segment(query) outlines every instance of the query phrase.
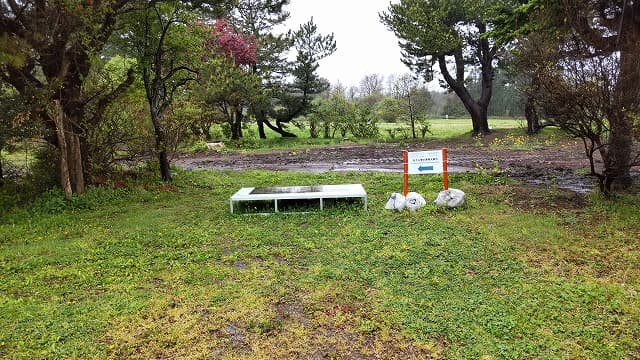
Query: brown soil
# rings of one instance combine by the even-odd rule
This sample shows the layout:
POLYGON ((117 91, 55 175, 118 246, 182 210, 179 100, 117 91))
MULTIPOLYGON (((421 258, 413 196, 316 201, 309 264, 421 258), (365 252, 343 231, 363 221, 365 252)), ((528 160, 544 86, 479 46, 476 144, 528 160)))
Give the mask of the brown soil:
MULTIPOLYGON (((582 193, 590 191, 595 185, 595 179, 587 175, 589 165, 581 145, 568 141, 554 146, 533 150, 494 149, 486 145, 474 145, 461 141, 444 142, 429 141, 420 143, 413 143, 403 146, 396 143, 381 143, 370 145, 347 144, 329 147, 247 154, 237 153, 232 154, 212 152, 178 158, 176 164, 184 169, 193 170, 200 169, 245 170, 253 169, 268 170, 316 172, 337 171, 371 171, 402 172, 402 150, 417 151, 446 147, 448 151, 449 172, 467 172, 486 171, 492 173, 499 173, 531 185, 556 185, 560 188, 582 193)), ((482 143, 489 144, 491 139, 486 137, 482 143)))

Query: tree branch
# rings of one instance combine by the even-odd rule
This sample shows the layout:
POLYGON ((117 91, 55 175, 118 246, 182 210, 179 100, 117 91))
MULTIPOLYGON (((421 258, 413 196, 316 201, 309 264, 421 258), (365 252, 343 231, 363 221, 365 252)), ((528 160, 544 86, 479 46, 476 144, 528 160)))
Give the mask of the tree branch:
POLYGON ((110 93, 101 98, 98 103, 96 110, 90 120, 90 122, 94 124, 98 122, 102 117, 108 106, 110 104, 127 89, 132 85, 135 79, 134 73, 135 73, 134 69, 130 68, 127 73, 127 78, 115 89, 110 93))
POLYGON ((183 70, 188 72, 192 74, 198 75, 199 73, 198 71, 193 69, 186 66, 178 66, 180 67, 172 68, 172 69, 167 75, 161 78, 161 82, 162 80, 163 82, 168 80, 172 77, 178 72, 183 70))
POLYGON ((597 49, 604 52, 612 52, 616 50, 618 35, 605 36, 593 28, 589 23, 588 17, 581 15, 580 16, 578 11, 574 9, 578 17, 574 22, 575 28, 579 32, 581 37, 591 45, 597 49))

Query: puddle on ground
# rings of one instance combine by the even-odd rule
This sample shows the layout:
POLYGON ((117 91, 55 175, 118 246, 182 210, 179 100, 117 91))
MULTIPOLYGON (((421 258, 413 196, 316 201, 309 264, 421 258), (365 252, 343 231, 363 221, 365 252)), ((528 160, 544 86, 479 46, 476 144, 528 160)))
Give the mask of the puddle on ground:
MULTIPOLYGON (((593 191, 596 186, 594 182, 582 182, 576 179, 556 179, 555 184, 559 189, 568 190, 576 193, 585 194, 593 191)), ((527 184, 537 186, 550 186, 554 185, 554 181, 543 181, 535 179, 518 179, 527 184)))
MULTIPOLYGON (((222 170, 236 170, 259 169, 281 171, 296 171, 313 173, 336 172, 370 172, 403 173, 403 165, 396 160, 392 161, 386 157, 376 161, 368 162, 369 159, 354 159, 340 163, 320 162, 291 163, 273 164, 262 164, 248 163, 216 164, 211 161, 201 161, 181 164, 185 170, 211 169, 222 170)), ((572 170, 553 168, 533 168, 525 166, 509 166, 504 171, 503 175, 511 179, 534 186, 547 187, 554 186, 558 188, 582 194, 588 193, 597 188, 597 180, 587 175, 576 175, 572 170)), ((476 173, 476 168, 448 164, 448 173, 476 173)), ((264 194, 273 193, 274 189, 254 189, 254 194, 264 194)), ((308 192, 313 189, 293 189, 286 192, 308 192)))
POLYGON ((551 169, 547 170, 541 169, 537 169, 533 171, 524 170, 512 168, 505 171, 505 176, 523 183, 535 186, 544 187, 556 187, 560 189, 567 190, 581 194, 585 194, 594 190, 597 186, 597 180, 587 175, 577 175, 569 171, 562 171, 551 169))

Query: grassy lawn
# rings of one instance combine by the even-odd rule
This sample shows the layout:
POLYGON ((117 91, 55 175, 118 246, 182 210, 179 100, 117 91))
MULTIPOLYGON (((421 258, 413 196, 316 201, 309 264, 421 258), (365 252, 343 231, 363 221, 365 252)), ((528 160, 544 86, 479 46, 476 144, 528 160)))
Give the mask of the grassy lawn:
MULTIPOLYGON (((223 151, 242 151, 246 152, 269 151, 276 149, 296 149, 348 143, 360 143, 367 144, 383 141, 412 141, 409 123, 379 123, 379 136, 375 139, 367 139, 355 138, 349 132, 347 138, 342 138, 337 133, 335 138, 310 138, 308 129, 300 129, 292 125, 287 130, 297 135, 295 138, 284 138, 273 131, 266 129, 267 139, 259 140, 257 126, 253 124, 243 131, 244 139, 238 142, 227 142, 229 149, 223 151), (391 138, 388 129, 406 129, 403 134, 400 130, 395 131, 395 138, 391 138)), ((431 132, 426 139, 440 139, 444 140, 461 139, 467 141, 471 140, 471 134, 472 127, 471 120, 466 118, 454 119, 439 119, 429 119, 431 132)), ((524 136, 523 126, 527 125, 520 119, 502 119, 494 118, 488 121, 492 129, 505 131, 512 133, 514 137, 524 136)), ((202 141, 181 148, 181 152, 197 152, 206 150, 206 143, 202 141)), ((212 129, 212 134, 222 134, 216 124, 212 129)), ((419 136, 419 129, 417 126, 418 140, 423 141, 419 136)))
MULTIPOLYGON (((345 173, 305 174, 278 172, 180 172, 174 185, 168 186, 147 182, 116 190, 100 188, 67 202, 57 194, 48 194, 30 209, 13 211, 0 217, 0 358, 220 358, 225 359, 388 358, 433 358, 477 359, 566 358, 625 359, 640 355, 640 248, 637 197, 614 202, 592 199, 584 207, 575 207, 559 189, 533 190, 481 174, 452 175, 451 185, 469 193, 466 206, 457 210, 438 210, 429 206, 416 213, 396 213, 382 209, 389 194, 402 188, 400 175, 345 173), (321 212, 264 216, 229 215, 228 197, 242 186, 299 185, 315 184, 362 183, 369 194, 369 210, 365 213, 358 204, 334 207, 321 212)), ((412 178, 412 187, 432 202, 442 184, 436 175, 412 178)))
MULTIPOLYGON (((470 133, 472 129, 471 119, 467 118, 461 118, 457 119, 430 119, 432 134, 428 134, 428 137, 434 137, 440 139, 447 139, 459 137, 470 133)), ((489 121, 489 126, 494 130, 519 129, 526 128, 526 122, 523 123, 524 120, 514 119, 505 119, 491 118, 489 121)))
POLYGON ((15 151, 11 152, 4 150, 0 151, 0 160, 4 163, 10 163, 14 166, 19 167, 27 167, 33 165, 35 158, 35 154, 31 151, 26 151, 22 148, 15 151))

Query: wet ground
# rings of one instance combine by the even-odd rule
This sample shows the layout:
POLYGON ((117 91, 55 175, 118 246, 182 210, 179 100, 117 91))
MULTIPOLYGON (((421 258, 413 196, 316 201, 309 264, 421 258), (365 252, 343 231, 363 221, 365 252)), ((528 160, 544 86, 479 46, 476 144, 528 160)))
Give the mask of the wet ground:
POLYGON ((284 171, 322 172, 333 171, 367 171, 402 172, 402 151, 406 149, 410 151, 432 150, 444 147, 448 149, 449 171, 458 173, 484 171, 503 175, 531 185, 554 186, 583 194, 593 189, 596 184, 595 179, 587 175, 589 165, 581 145, 571 141, 555 145, 535 150, 520 150, 496 149, 489 146, 457 142, 446 143, 438 142, 413 143, 403 146, 396 143, 382 143, 370 145, 347 144, 338 146, 298 150, 276 151, 253 154, 213 152, 183 157, 176 160, 175 164, 187 170, 208 169, 233 170, 245 170, 254 169, 284 171))

